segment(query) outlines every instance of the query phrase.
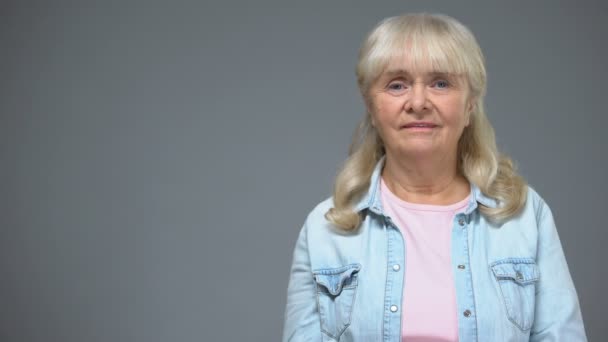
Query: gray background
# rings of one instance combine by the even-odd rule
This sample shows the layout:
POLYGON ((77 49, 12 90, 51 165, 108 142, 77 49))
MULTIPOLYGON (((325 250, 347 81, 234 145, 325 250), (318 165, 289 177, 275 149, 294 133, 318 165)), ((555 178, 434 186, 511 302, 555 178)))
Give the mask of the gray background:
POLYGON ((0 9, 0 341, 277 341, 281 335, 287 283, 294 241, 307 213, 330 193, 336 170, 345 158, 352 131, 363 112, 354 74, 357 51, 364 35, 379 19, 409 11, 444 12, 464 22, 476 35, 486 55, 489 80, 487 111, 496 129, 499 145, 517 161, 522 173, 551 206, 580 299, 589 338, 598 342, 607 335, 605 262, 608 158, 606 152, 607 46, 607 4, 600 1, 469 2, 393 1, 221 2, 57 2, 2 1, 0 9))

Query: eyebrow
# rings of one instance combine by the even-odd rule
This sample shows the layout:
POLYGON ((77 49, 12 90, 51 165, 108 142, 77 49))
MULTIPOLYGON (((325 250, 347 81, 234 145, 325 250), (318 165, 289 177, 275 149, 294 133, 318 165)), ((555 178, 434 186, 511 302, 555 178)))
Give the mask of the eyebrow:
MULTIPOLYGON (((392 77, 400 75, 405 75, 409 77, 412 75, 405 69, 390 69, 383 73, 388 77, 392 77)), ((455 76, 454 74, 446 72, 435 71, 427 73, 427 75, 432 77, 441 76, 449 77, 451 76, 455 76)))

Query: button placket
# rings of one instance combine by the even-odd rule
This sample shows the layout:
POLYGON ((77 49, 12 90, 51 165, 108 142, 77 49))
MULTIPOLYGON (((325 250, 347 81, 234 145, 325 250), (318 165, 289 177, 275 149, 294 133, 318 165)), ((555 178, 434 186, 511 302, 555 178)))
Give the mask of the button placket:
POLYGON ((389 216, 384 215, 384 219, 387 226, 388 241, 387 242, 387 270, 393 269, 393 272, 387 273, 387 284, 391 285, 386 287, 385 298, 386 307, 384 317, 383 332, 384 336, 398 336, 400 329, 401 317, 399 307, 397 304, 401 302, 403 294, 403 286, 404 278, 400 268, 405 266, 405 242, 399 228, 394 224, 389 216))
MULTIPOLYGON (((475 297, 473 289, 473 284, 471 272, 468 267, 473 267, 471 264, 471 258, 468 241, 471 230, 467 229, 470 221, 468 214, 460 213, 455 216, 452 222, 453 226, 453 257, 456 261, 455 265, 457 269, 457 276, 455 276, 455 280, 457 291, 457 304, 460 314, 458 319, 459 323, 468 330, 475 331, 477 322, 475 313, 475 297)), ((476 336, 472 334, 471 339, 476 340, 476 336)))

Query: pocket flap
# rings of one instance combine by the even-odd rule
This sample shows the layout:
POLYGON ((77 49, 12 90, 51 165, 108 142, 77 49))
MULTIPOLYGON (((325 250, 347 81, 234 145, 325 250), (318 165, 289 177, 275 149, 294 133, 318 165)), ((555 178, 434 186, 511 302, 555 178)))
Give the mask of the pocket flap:
POLYGON ((317 283, 327 289, 330 294, 334 296, 339 295, 343 288, 353 285, 356 285, 356 279, 355 275, 361 268, 360 264, 350 264, 342 267, 329 269, 321 269, 313 271, 314 278, 317 283))
POLYGON ((522 285, 534 282, 538 280, 540 275, 539 271, 534 259, 528 258, 508 258, 510 259, 500 260, 495 262, 490 265, 493 272, 497 279, 510 279, 522 285))

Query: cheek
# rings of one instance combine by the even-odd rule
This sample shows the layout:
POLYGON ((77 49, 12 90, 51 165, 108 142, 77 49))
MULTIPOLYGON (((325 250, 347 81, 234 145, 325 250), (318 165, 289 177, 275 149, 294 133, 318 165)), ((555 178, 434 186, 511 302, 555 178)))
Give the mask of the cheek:
POLYGON ((459 100, 454 100, 445 104, 448 109, 444 112, 448 114, 446 118, 448 120, 454 125, 461 126, 467 126, 467 120, 468 114, 466 111, 466 105, 463 101, 459 100))
POLYGON ((382 140, 386 140, 387 138, 387 134, 390 135, 391 131, 390 127, 391 125, 387 116, 382 114, 381 112, 374 112, 374 113, 371 117, 371 122, 376 131, 380 136, 382 140))
POLYGON ((386 115, 387 111, 385 104, 380 101, 375 101, 375 102, 371 104, 371 121, 372 125, 378 129, 386 120, 386 115))
POLYGON ((393 120, 399 116, 402 105, 397 99, 383 98, 375 102, 374 111, 377 120, 380 124, 389 122, 393 120))

